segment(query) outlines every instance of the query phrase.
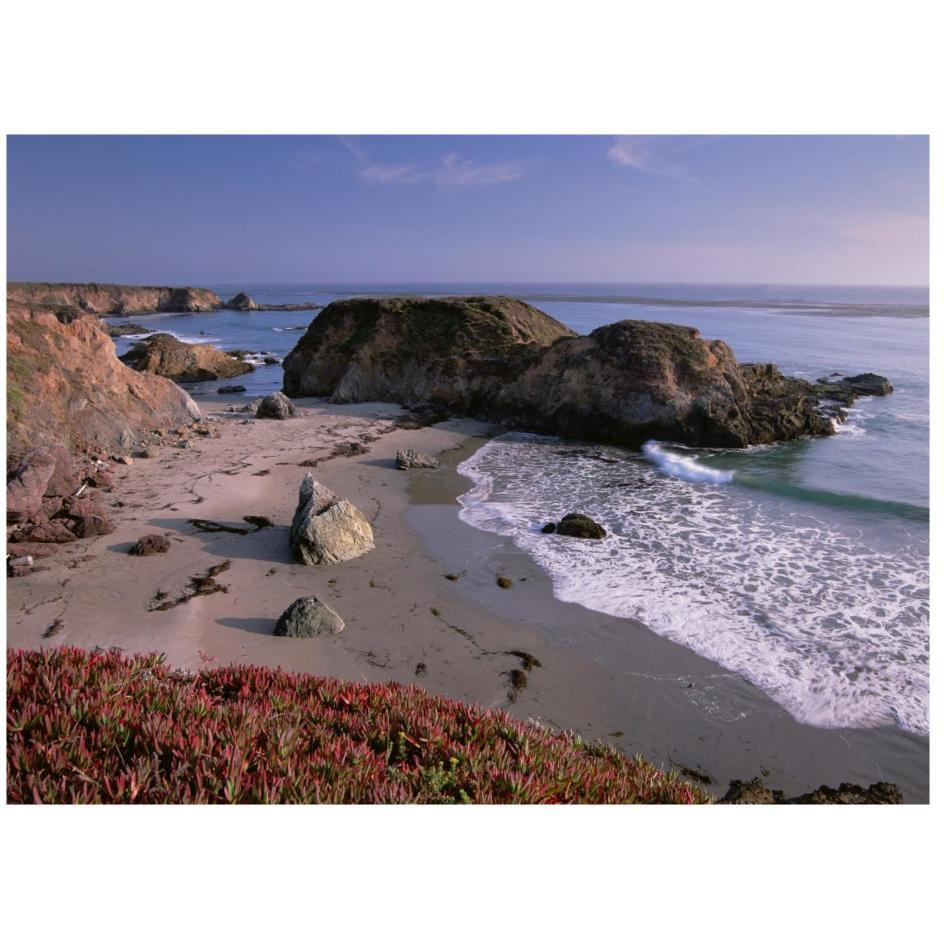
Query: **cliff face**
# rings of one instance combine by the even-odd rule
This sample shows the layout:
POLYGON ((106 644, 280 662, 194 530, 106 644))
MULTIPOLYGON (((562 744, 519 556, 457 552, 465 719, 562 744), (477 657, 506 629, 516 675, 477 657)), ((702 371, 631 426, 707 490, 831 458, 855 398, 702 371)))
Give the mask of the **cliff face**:
POLYGON ((233 377, 253 371, 253 366, 226 354, 217 348, 207 344, 187 344, 168 334, 160 333, 151 336, 137 344, 119 359, 125 364, 137 371, 169 378, 179 382, 192 382, 233 377))
POLYGON ((207 289, 116 285, 89 283, 15 283, 8 283, 8 299, 23 305, 59 309, 68 309, 100 315, 139 314, 149 312, 199 312, 212 311, 222 307, 222 301, 216 293, 207 289))
POLYGON ((458 412, 476 413, 553 341, 574 335, 568 328, 528 304, 507 297, 473 298, 431 299, 407 298, 353 299, 330 303, 318 317, 283 363, 285 392, 290 396, 330 396, 336 402, 391 400, 414 406, 433 402, 458 412))
POLYGON ((426 405, 502 423, 510 427, 636 447, 651 437, 698 445, 735 447, 834 432, 832 422, 820 409, 820 392, 811 384, 783 376, 774 365, 741 366, 726 343, 702 339, 694 328, 630 320, 603 327, 581 337, 533 307, 506 297, 464 299, 358 299, 330 304, 314 321, 284 363, 286 394, 328 396, 337 402, 393 399, 412 407, 426 405))
POLYGON ((186 393, 165 378, 140 374, 124 366, 116 357, 112 340, 100 329, 97 318, 85 315, 73 316, 59 313, 49 308, 23 304, 8 298, 7 324, 8 456, 38 445, 62 445, 73 451, 98 450, 126 450, 138 431, 188 425, 201 416, 198 407, 186 393))

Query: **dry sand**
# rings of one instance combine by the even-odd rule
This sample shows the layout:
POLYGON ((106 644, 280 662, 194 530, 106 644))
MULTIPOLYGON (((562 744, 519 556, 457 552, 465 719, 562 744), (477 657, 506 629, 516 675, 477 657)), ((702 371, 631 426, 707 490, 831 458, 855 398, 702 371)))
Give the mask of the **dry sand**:
MULTIPOLYGON (((30 648, 61 644, 166 653, 169 663, 184 668, 245 662, 364 681, 395 680, 614 743, 629 753, 710 778, 709 789, 722 794, 730 779, 763 776, 771 786, 793 793, 841 782, 898 782, 910 802, 928 801, 928 741, 892 729, 837 731, 802 726, 749 683, 638 625, 555 600, 548 578, 506 540, 460 523, 455 498, 469 485, 454 469, 489 433, 484 425, 461 419, 417 430, 395 428, 398 407, 388 404, 335 405, 301 399, 296 419, 243 423, 244 415, 217 416, 210 424, 220 437, 193 439, 190 448, 162 447, 160 457, 117 467, 112 511, 117 527, 114 534, 65 546, 35 574, 8 581, 8 645, 30 648), (362 557, 327 569, 294 564, 287 539, 301 478, 307 471, 358 506, 373 523, 377 549, 362 557), (315 594, 340 613, 347 628, 338 636, 303 640, 273 637, 274 621, 298 596, 315 594), (149 607, 182 594, 190 579, 227 560, 231 565, 215 579, 228 589, 161 611, 149 607), (195 517, 245 528, 245 515, 267 515, 276 525, 250 534, 203 533, 188 522, 195 517), (442 469, 398 471, 392 459, 403 446, 442 455, 442 469), (172 541, 168 554, 132 557, 126 551, 141 535, 163 533, 172 541), (368 455, 329 458, 314 469, 299 467, 304 460, 328 456, 336 444, 366 443, 368 455), (541 663, 526 673, 527 687, 515 690, 510 673, 523 665, 515 651, 529 654, 541 663), (498 575, 512 579, 510 589, 498 587, 498 575), (43 636, 59 619, 62 627, 54 636, 43 636)), ((210 416, 225 403, 203 402, 210 416)))

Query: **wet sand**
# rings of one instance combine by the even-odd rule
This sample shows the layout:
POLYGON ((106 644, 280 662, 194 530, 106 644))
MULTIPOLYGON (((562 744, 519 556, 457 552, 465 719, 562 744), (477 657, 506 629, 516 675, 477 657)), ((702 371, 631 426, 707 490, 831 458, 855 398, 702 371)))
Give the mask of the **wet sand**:
MULTIPOLYGON (((243 422, 243 416, 219 416, 211 426, 220 438, 194 439, 189 449, 162 448, 160 457, 117 468, 118 483, 108 499, 118 529, 110 535, 65 546, 43 571, 8 581, 8 645, 32 648, 57 644, 165 652, 170 664, 191 670, 205 664, 254 663, 356 680, 413 682, 437 693, 507 711, 521 718, 608 742, 699 778, 721 795, 730 780, 761 776, 769 785, 791 794, 841 782, 897 782, 910 802, 928 801, 928 740, 893 729, 825 730, 799 724, 753 685, 630 620, 614 618, 555 600, 549 579, 506 539, 467 526, 458 519, 456 497, 470 486, 454 469, 491 432, 484 425, 462 419, 419 430, 393 428, 400 409, 390 404, 331 405, 307 399, 294 420, 243 422), (377 548, 362 558, 329 568, 304 567, 291 560, 287 536, 300 481, 307 471, 353 502, 373 521, 377 548), (274 622, 292 600, 315 593, 342 615, 347 627, 339 636, 306 640, 273 637, 274 622), (230 566, 215 579, 228 589, 162 611, 150 609, 159 593, 176 599, 190 580, 227 560, 230 566), (244 515, 266 515, 276 526, 245 535, 200 532, 187 522, 196 517, 245 528, 244 515), (442 469, 398 471, 392 459, 403 446, 442 455, 442 469), (165 533, 172 541, 168 554, 135 559, 126 550, 145 533, 165 533), (298 466, 305 459, 327 457, 336 444, 357 441, 367 445, 367 455, 331 458, 312 470, 298 466), (524 665, 519 652, 538 660, 522 690, 511 686, 511 671, 524 665), (64 626, 55 636, 42 638, 58 618, 64 626), (498 575, 512 579, 508 590, 497 585, 498 575)), ((207 413, 226 404, 202 402, 207 413)))

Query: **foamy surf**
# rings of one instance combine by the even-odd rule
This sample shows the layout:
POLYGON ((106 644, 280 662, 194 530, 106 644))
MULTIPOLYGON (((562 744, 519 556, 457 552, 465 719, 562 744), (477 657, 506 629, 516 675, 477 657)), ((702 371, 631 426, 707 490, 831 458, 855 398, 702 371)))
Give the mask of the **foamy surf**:
POLYGON ((642 448, 643 454, 656 466, 667 475, 693 483, 725 484, 732 481, 734 476, 732 471, 713 469, 698 462, 695 458, 670 452, 658 441, 647 441, 642 448))
POLYGON ((928 728, 928 594, 927 529, 924 523, 893 517, 871 521, 870 511, 795 501, 797 496, 738 486, 756 477, 712 468, 654 442, 644 455, 606 449, 607 462, 600 462, 600 449, 563 449, 555 439, 514 434, 491 441, 458 468, 474 485, 460 500, 462 520, 480 529, 507 536, 549 574, 557 598, 611 615, 636 619, 658 633, 747 678, 803 723, 824 727, 871 727, 890 723, 920 734, 928 728), (540 534, 538 526, 576 509, 591 514, 607 528, 613 540, 590 542, 540 534))

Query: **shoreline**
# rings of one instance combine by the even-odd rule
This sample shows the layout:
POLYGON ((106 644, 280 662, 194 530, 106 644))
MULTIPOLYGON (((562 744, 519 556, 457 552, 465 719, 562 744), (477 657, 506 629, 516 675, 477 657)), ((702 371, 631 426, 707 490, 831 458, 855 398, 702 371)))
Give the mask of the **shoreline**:
MULTIPOLYGON (((605 741, 688 776, 711 776, 707 789, 720 797, 731 780, 761 776, 774 788, 797 793, 845 780, 897 782, 909 803, 928 801, 927 740, 894 729, 832 730, 802 726, 751 684, 641 626, 555 599, 549 578, 507 539, 460 522, 455 498, 470 486, 454 467, 489 435, 487 425, 462 419, 419 429, 389 428, 401 408, 388 404, 336 405, 301 399, 296 420, 243 423, 244 413, 212 423, 220 438, 195 439, 189 449, 162 448, 160 457, 119 468, 119 483, 107 499, 125 502, 115 510, 115 533, 63 547, 46 569, 8 583, 8 645, 29 648, 59 644, 165 652, 172 666, 192 670, 204 664, 252 663, 359 681, 398 681, 605 741), (306 470, 359 507, 375 526, 376 549, 363 557, 324 570, 292 563, 286 533, 306 470), (276 618, 294 599, 313 592, 338 611, 348 626, 339 636, 309 640, 280 639, 271 635, 276 618), (227 559, 232 563, 219 579, 228 589, 159 613, 146 608, 156 592, 172 593, 190 578, 227 559), (238 525, 244 515, 268 515, 277 526, 246 535, 197 532, 187 520, 198 517, 238 525), (397 471, 392 463, 396 450, 406 446, 443 456, 440 471, 397 471), (169 554, 139 559, 125 553, 140 535, 160 531, 172 539, 169 554), (304 459, 328 455, 335 444, 367 440, 367 455, 331 458, 312 470, 298 466, 304 459), (522 651, 539 661, 520 690, 510 683, 522 651), (62 633, 45 640, 42 635, 57 618, 64 622, 62 633), (496 585, 499 574, 514 579, 510 590, 496 585)), ((206 413, 244 400, 200 399, 206 413)))

